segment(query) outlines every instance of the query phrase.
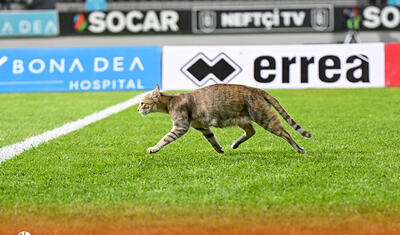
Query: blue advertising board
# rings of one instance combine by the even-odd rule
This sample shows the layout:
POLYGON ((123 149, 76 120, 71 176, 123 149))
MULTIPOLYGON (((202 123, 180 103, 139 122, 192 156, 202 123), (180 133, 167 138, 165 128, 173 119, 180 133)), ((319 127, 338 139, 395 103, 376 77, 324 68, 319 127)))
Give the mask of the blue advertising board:
POLYGON ((32 11, 10 12, 0 12, 0 36, 55 36, 59 34, 58 12, 53 10, 49 10, 45 11, 32 11))
POLYGON ((161 47, 157 46, 141 46, 139 47, 98 47, 76 48, 45 48, 23 49, 0 49, 0 92, 44 92, 67 91, 101 91, 124 90, 149 90, 154 88, 156 84, 161 84, 161 47))

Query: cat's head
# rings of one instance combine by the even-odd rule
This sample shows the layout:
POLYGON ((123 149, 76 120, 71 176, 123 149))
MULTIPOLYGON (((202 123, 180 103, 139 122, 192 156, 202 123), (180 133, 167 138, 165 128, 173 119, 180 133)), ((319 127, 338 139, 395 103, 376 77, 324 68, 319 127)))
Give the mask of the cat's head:
POLYGON ((139 104, 138 111, 140 114, 144 116, 148 114, 153 112, 157 112, 157 102, 158 104, 161 93, 160 95, 160 89, 158 84, 157 84, 154 90, 150 93, 143 97, 139 104))

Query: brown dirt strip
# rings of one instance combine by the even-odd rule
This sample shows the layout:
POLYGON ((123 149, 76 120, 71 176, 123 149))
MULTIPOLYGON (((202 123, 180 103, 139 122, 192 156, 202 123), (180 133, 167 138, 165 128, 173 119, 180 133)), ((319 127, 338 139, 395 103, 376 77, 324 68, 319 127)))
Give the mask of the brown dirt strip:
POLYGON ((284 235, 356 235, 396 235, 400 234, 400 222, 387 222, 380 220, 375 221, 370 219, 344 220, 337 221, 328 219, 305 219, 302 221, 286 221, 282 219, 272 221, 268 221, 261 219, 256 220, 243 218, 242 220, 234 219, 199 218, 149 219, 140 219, 136 218, 130 219, 125 218, 120 220, 100 220, 82 221, 77 218, 63 220, 62 218, 54 219, 28 218, 30 219, 11 218, 7 217, 0 221, 0 234, 9 235, 16 235, 22 231, 27 231, 32 235, 46 234, 53 235, 104 235, 125 234, 140 235, 138 234, 151 235, 161 234, 170 235, 203 234, 216 235, 228 234, 237 235, 253 234, 284 235))

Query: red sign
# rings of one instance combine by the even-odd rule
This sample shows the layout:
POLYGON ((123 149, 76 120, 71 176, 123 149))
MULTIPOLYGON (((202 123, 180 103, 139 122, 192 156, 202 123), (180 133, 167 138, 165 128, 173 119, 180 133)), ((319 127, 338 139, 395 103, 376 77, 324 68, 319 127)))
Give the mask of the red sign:
POLYGON ((385 86, 387 87, 400 86, 400 43, 388 43, 390 44, 385 44, 385 75, 386 73, 385 86))

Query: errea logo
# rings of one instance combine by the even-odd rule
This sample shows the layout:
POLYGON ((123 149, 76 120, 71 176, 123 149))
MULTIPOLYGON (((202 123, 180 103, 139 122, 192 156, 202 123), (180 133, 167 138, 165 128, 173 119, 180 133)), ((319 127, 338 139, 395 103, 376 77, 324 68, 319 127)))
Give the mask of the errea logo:
POLYGON ((199 53, 195 56, 187 63, 181 68, 182 73, 198 86, 202 86, 206 84, 209 80, 213 80, 216 83, 227 83, 239 74, 243 70, 235 62, 224 53, 220 53, 213 59, 208 58, 205 54, 199 53))

